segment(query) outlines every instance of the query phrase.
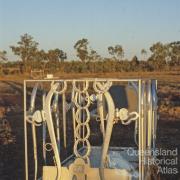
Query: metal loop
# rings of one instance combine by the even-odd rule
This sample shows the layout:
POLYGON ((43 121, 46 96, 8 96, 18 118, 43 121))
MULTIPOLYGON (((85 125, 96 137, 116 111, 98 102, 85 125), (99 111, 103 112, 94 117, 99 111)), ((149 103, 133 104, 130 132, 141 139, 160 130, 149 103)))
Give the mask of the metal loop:
POLYGON ((53 148, 51 143, 45 143, 44 146, 45 150, 48 152, 52 151, 53 148), (48 148, 48 146, 49 146, 49 147, 48 148))
POLYGON ((77 125, 75 130, 76 136, 77 138, 83 141, 84 141, 89 138, 90 134, 90 130, 88 122, 87 124, 79 124, 77 125), (84 127, 82 126, 86 127, 87 133, 85 136, 86 137, 81 138, 80 129, 82 127, 84 127))
POLYGON ((83 106, 81 106, 78 102, 78 93, 75 93, 74 101, 74 105, 75 104, 77 108, 81 109, 85 109, 88 108, 91 102, 89 96, 88 92, 87 91, 85 92, 79 94, 83 94, 84 93, 86 96, 87 103, 83 106))
POLYGON ((86 140, 78 139, 77 139, 74 144, 74 154, 78 157, 85 159, 86 158, 90 155, 90 151, 91 149, 89 140, 85 139, 86 140), (87 152, 83 155, 80 154, 77 149, 78 148, 78 144, 81 142, 84 143, 85 142, 87 146, 86 145, 87 149, 87 152))
POLYGON ((73 89, 77 92, 82 93, 86 92, 88 89, 89 85, 88 81, 85 81, 85 87, 81 90, 78 88, 77 87, 76 82, 78 81, 73 81, 72 86, 73 84, 73 89))
POLYGON ((60 82, 56 83, 57 85, 56 86, 54 86, 56 88, 54 89, 55 93, 57 93, 57 94, 63 94, 67 90, 67 82, 66 81, 60 81, 60 82), (57 90, 58 86, 60 86, 60 82, 63 83, 63 88, 61 90, 57 90), (59 85, 57 86, 57 85, 59 85))
POLYGON ((77 109, 77 110, 75 114, 75 118, 77 122, 77 123, 82 125, 83 123, 84 125, 87 124, 90 120, 90 114, 88 108, 86 108, 82 110, 86 110, 85 111, 87 115, 87 117, 85 121, 83 122, 82 123, 80 118, 79 120, 80 113, 82 109, 77 109))
POLYGON ((89 124, 90 118, 90 113, 88 107, 90 106, 91 102, 89 94, 87 90, 89 85, 87 80, 85 86, 82 91, 76 87, 76 81, 73 81, 73 89, 75 93, 74 98, 73 96, 73 101, 76 108, 76 111, 74 115, 74 121, 78 122, 77 123, 76 127, 74 127, 75 142, 74 145, 74 153, 76 156, 87 160, 88 163, 90 163, 89 157, 88 157, 90 153, 90 143, 88 139, 90 135, 90 128, 88 122, 89 124), (82 142, 83 147, 84 147, 86 143, 87 150, 85 154, 86 155, 81 155, 78 151, 78 144, 82 142), (85 111, 84 113, 82 112, 85 111), (84 132, 86 131, 86 133, 84 132), (85 129, 86 127, 86 130, 85 129))
POLYGON ((31 115, 27 115, 26 118, 26 120, 27 122, 36 126, 41 126, 43 124, 41 123, 36 123, 33 119, 31 115))
POLYGON ((112 84, 112 82, 108 81, 105 83, 100 82, 102 83, 99 82, 98 83, 96 79, 93 84, 93 87, 96 92, 100 94, 105 93, 107 91, 108 91, 112 84))
POLYGON ((124 125, 128 125, 133 121, 137 120, 137 119, 139 116, 140 115, 136 112, 132 112, 128 114, 131 116, 134 115, 136 116, 127 120, 121 120, 122 124, 124 125))
POLYGON ((101 121, 100 116, 97 116, 96 119, 97 122, 100 122, 101 121))

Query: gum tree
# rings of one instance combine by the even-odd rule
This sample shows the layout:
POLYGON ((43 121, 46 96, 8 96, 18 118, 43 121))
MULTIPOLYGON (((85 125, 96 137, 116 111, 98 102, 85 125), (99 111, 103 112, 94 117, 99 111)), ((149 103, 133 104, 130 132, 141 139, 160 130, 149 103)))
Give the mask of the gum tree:
POLYGON ((117 46, 112 47, 114 46, 109 46, 108 49, 109 54, 112 55, 115 60, 120 60, 118 61, 122 60, 122 59, 124 56, 124 51, 121 45, 115 45, 117 46))
POLYGON ((84 39, 79 40, 75 43, 74 48, 75 49, 77 53, 77 57, 83 62, 87 61, 89 57, 88 49, 88 45, 89 45, 88 39, 82 38, 84 39))
POLYGON ((38 50, 37 47, 38 47, 38 43, 36 41, 35 42, 33 37, 27 34, 25 34, 20 37, 20 41, 16 43, 18 44, 14 46, 10 46, 11 49, 14 54, 20 57, 23 63, 25 70, 26 72, 28 64, 30 64, 34 59, 38 50))

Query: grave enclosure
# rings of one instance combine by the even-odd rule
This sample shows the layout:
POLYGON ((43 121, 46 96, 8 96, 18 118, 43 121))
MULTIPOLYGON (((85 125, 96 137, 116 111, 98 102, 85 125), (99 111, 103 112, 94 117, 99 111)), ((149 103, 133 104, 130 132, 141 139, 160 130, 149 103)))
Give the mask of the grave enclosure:
POLYGON ((56 79, 24 80, 24 128, 25 150, 25 162, 26 180, 33 178, 33 179, 52 180, 117 180, 137 179, 142 180, 150 178, 152 167, 147 162, 156 158, 153 154, 153 150, 155 150, 156 146, 157 112, 157 81, 149 79, 117 79, 86 78, 82 79, 56 79), (134 141, 137 146, 131 147, 111 146, 111 140, 112 133, 116 124, 123 126, 134 125, 134 141), (92 137, 95 132, 97 138, 102 140, 100 145, 95 144, 92 137), (96 132, 93 131, 93 123, 97 124, 96 132), (149 152, 148 155, 143 152, 149 152), (33 163, 30 164, 33 158, 33 163))

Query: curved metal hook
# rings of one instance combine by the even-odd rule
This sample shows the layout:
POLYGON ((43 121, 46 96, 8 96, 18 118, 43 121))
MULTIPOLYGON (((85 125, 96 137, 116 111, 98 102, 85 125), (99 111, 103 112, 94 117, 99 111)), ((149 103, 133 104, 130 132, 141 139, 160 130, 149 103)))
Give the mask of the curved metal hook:
POLYGON ((51 102, 53 94, 55 93, 59 85, 58 83, 55 83, 51 88, 49 92, 46 97, 45 101, 45 105, 44 109, 46 117, 47 126, 49 133, 50 139, 52 144, 53 150, 55 156, 55 160, 57 165, 57 175, 56 179, 59 180, 61 175, 61 165, 59 153, 57 144, 56 139, 55 133, 54 131, 54 127, 52 119, 51 108, 51 102))
MULTIPOLYGON (((105 179, 104 174, 104 165, 105 163, 108 150, 111 136, 112 132, 112 130, 114 122, 115 106, 112 98, 109 92, 106 91, 104 94, 105 97, 107 102, 108 110, 108 115, 107 124, 106 128, 105 135, 103 143, 102 150, 100 166, 100 178, 103 180, 105 179)), ((98 84, 96 84, 100 87, 98 88, 101 88, 101 84, 99 82, 98 84)))

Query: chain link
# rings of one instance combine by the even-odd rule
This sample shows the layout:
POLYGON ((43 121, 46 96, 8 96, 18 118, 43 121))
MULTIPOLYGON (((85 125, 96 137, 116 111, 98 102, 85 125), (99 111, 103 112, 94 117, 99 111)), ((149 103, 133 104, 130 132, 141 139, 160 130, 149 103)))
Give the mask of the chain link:
POLYGON ((76 124, 75 127, 75 134, 74 153, 76 156, 85 160, 89 163, 89 156, 91 149, 90 143, 88 139, 90 135, 90 129, 89 125, 90 117, 90 113, 88 107, 90 106, 91 102, 90 97, 88 91, 89 84, 88 81, 82 82, 85 83, 83 87, 84 87, 83 89, 77 88, 76 81, 73 81, 73 88, 75 92, 74 98, 75 110, 75 116, 74 116, 76 124), (86 144, 86 151, 83 155, 79 153, 78 149, 78 145, 80 145, 82 143, 84 147, 86 144), (83 133, 81 133, 81 129, 83 129, 83 133), (83 113, 85 113, 86 114, 82 116, 83 113), (86 119, 83 118, 86 117, 86 119), (86 130, 86 134, 85 132, 86 130))

